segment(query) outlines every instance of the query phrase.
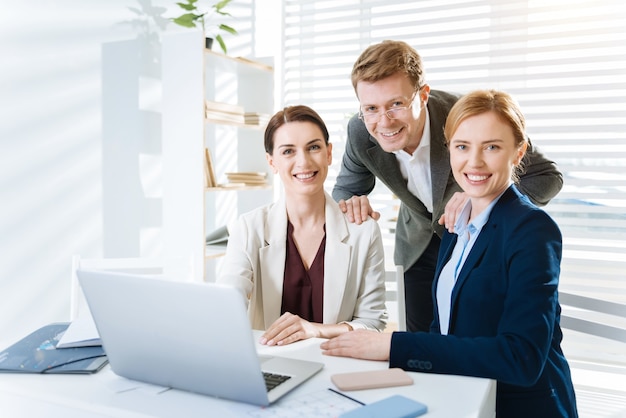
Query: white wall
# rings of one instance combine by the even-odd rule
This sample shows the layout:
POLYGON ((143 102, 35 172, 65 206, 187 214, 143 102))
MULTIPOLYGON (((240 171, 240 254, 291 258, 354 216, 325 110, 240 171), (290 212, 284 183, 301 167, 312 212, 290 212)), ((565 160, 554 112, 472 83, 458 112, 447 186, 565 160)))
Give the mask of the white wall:
MULTIPOLYGON (((104 142, 103 121, 106 95, 103 88, 106 83, 103 55, 111 44, 128 40, 143 44, 140 33, 127 24, 136 17, 127 7, 140 4, 119 0, 99 2, 33 0, 29 2, 4 2, 0 16, 0 186, 0 294, 3 301, 0 305, 0 332, 2 341, 11 341, 45 323, 68 320, 70 259, 75 252, 91 258, 106 255, 104 223, 116 224, 114 219, 104 219, 105 203, 112 211, 115 205, 102 193, 116 178, 103 176, 103 169, 111 162, 103 162, 104 142)), ((136 119, 126 132, 119 125, 117 133, 109 131, 109 136, 129 141, 131 147, 154 148, 142 119, 136 119)), ((138 203, 131 200, 122 225, 127 226, 138 217, 154 218, 154 213, 148 201, 138 203)), ((138 251, 139 241, 136 228, 126 231, 126 243, 118 252, 130 254, 138 251)), ((138 188, 137 174, 129 174, 126 162, 117 161, 120 170, 116 172, 138 188)), ((125 111, 133 106, 129 103, 125 111)))
MULTIPOLYGON (((150 7, 162 6, 161 19, 177 14, 174 0, 118 0, 96 1, 62 0, 32 0, 28 2, 3 2, 0 14, 0 282, 0 349, 45 323, 69 320, 69 280, 72 253, 90 257, 154 256, 161 254, 160 102, 159 23, 164 20, 149 19, 150 7)), ((233 55, 270 55, 266 46, 261 52, 252 43, 252 34, 259 32, 276 34, 276 23, 264 19, 253 25, 254 4, 252 0, 235 1, 231 13, 240 12, 245 16, 233 23, 242 33, 228 42, 233 55)), ((166 30, 185 30, 169 23, 166 30)), ((280 41, 269 43, 277 49, 280 41)))

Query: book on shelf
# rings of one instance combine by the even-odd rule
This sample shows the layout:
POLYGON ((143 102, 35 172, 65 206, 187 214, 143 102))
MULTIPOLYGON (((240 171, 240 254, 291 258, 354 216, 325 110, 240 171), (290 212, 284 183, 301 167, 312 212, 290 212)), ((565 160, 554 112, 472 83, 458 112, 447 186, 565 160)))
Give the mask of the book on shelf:
POLYGON ((205 103, 205 118, 212 120, 237 123, 245 123, 244 110, 242 106, 227 103, 210 101, 206 100, 205 103))
POLYGON ((240 124, 244 124, 245 122, 243 115, 238 115, 219 112, 214 112, 206 111, 205 118, 211 121, 223 122, 240 124))
POLYGON ((227 177, 237 177, 256 178, 263 178, 263 179, 267 178, 267 173, 265 172, 229 172, 225 173, 227 177))
POLYGON ((263 172, 230 172, 226 173, 226 177, 229 183, 242 184, 247 186, 252 185, 263 185, 267 184, 267 173, 263 172))
POLYGON ((260 113, 254 112, 246 112, 244 115, 245 124, 251 125, 266 126, 269 121, 271 117, 269 114, 260 113))
POLYGON ((216 186, 223 188, 243 188, 247 186, 247 184, 242 182, 229 182, 231 181, 224 183, 220 183, 216 186))
POLYGON ((205 178, 205 184, 207 188, 213 187, 217 187, 217 184, 214 167, 212 160, 211 155, 209 148, 205 148, 205 160, 204 164, 205 178))
POLYGON ((234 114, 241 115, 245 114, 243 106, 228 103, 205 100, 205 106, 208 111, 212 111, 216 112, 234 114))

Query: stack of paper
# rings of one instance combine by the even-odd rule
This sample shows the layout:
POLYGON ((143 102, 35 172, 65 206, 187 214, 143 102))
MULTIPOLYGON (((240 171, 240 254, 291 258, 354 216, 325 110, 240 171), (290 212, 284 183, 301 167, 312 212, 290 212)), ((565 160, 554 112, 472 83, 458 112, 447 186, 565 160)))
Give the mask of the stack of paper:
POLYGON ((205 115, 206 119, 219 122, 245 123, 244 112, 244 108, 240 106, 226 103, 209 101, 205 101, 205 115))
POLYGON ((71 322, 59 340, 56 346, 58 348, 87 347, 102 345, 95 323, 89 309, 86 309, 84 314, 82 314, 77 318, 71 322))
POLYGON ((232 172, 230 173, 226 173, 228 184, 248 186, 252 186, 267 185, 267 173, 263 172, 232 172))
POLYGON ((270 115, 262 113, 251 112, 247 112, 244 114, 245 124, 249 125, 264 126, 269 122, 270 115))

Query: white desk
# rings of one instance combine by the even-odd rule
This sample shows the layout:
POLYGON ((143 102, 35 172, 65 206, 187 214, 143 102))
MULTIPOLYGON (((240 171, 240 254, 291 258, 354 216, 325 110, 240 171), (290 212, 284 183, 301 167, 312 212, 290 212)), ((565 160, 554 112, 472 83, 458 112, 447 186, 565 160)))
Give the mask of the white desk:
MULTIPOLYGON (((261 409, 253 406, 175 390, 168 390, 159 394, 155 387, 139 385, 117 376, 108 367, 93 375, 0 374, 0 405, 3 417, 17 418, 38 416, 70 418, 77 417, 240 417, 261 409), (134 389, 118 392, 125 385, 131 385, 134 389)), ((456 376, 418 373, 410 373, 415 383, 409 386, 346 392, 350 396, 365 403, 370 403, 395 394, 401 394, 426 404, 430 410, 425 417, 457 418, 464 417, 491 418, 495 416, 495 382, 491 380, 456 376)), ((258 353, 314 360, 325 363, 325 368, 310 380, 289 394, 276 405, 304 398, 308 395, 334 387, 330 380, 331 374, 355 371, 382 369, 389 367, 387 363, 323 356, 319 347, 322 339, 313 339, 282 347, 270 347, 258 346, 258 353)))

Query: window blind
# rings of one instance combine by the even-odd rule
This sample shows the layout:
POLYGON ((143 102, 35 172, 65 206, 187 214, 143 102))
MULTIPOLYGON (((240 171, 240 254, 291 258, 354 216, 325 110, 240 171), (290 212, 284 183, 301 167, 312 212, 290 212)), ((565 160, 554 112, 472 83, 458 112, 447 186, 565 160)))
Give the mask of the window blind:
MULTIPOLYGON (((620 0, 535 0, 513 1, 483 0, 433 0, 427 1, 361 0, 327 1, 285 0, 283 44, 283 104, 307 104, 317 110, 328 124, 334 146, 333 164, 328 183, 330 191, 341 162, 347 120, 359 108, 350 80, 351 66, 364 48, 385 39, 399 39, 413 45, 423 58, 427 82, 432 88, 463 93, 480 88, 505 89, 519 101, 527 118, 528 132, 534 144, 559 164, 565 180, 563 190, 546 208, 562 228, 564 247, 560 291, 626 304, 626 11, 620 0)), ((383 225, 387 225, 385 243, 393 243, 393 218, 398 202, 380 185, 370 197, 376 208, 383 212, 383 225)))

